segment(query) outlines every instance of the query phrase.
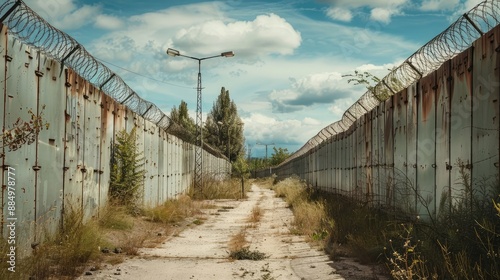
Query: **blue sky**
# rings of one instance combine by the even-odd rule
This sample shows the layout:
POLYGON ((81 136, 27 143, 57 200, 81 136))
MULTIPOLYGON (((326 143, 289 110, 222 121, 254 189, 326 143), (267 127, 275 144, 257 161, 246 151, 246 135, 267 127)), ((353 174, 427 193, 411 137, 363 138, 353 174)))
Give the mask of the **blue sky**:
POLYGON ((166 48, 173 48, 188 56, 201 57, 216 55, 226 51, 235 51, 235 57, 210 59, 202 62, 204 118, 212 107, 222 87, 226 88, 237 105, 239 114, 245 124, 244 134, 252 156, 264 157, 265 147, 255 143, 273 143, 292 152, 298 149, 321 129, 340 119, 344 111, 365 92, 364 87, 350 85, 342 76, 355 70, 368 71, 383 78, 388 69, 398 65, 425 43, 444 30, 463 13, 478 4, 481 0, 302 0, 280 1, 247 1, 241 0, 217 1, 171 0, 167 1, 95 0, 25 0, 25 3, 54 26, 64 31, 81 43, 86 49, 124 79, 126 83, 144 98, 153 102, 166 113, 185 100, 194 118, 196 107, 197 62, 186 58, 166 56, 166 48))

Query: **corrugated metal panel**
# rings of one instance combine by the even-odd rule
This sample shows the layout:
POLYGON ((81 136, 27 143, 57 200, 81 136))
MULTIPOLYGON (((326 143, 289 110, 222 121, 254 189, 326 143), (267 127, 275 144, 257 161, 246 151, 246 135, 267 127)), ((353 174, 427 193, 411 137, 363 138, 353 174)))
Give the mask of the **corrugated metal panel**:
POLYGON ((63 186, 64 146, 65 119, 64 112, 60 108, 65 108, 65 92, 66 90, 64 86, 65 76, 60 68, 60 64, 53 60, 43 57, 37 55, 39 59, 39 111, 43 108, 43 117, 50 125, 50 129, 41 131, 38 138, 38 161, 37 165, 41 168, 37 174, 36 220, 44 229, 40 234, 49 233, 53 233, 58 227, 62 212, 63 186))
MULTIPOLYGON (((12 126, 18 118, 25 120, 30 118, 28 111, 32 109, 35 113, 38 106, 37 101, 37 77, 34 72, 38 70, 38 62, 30 48, 17 40, 8 42, 7 51, 7 70, 6 91, 7 95, 6 102, 5 122, 8 128, 12 126)), ((35 169, 37 169, 37 150, 36 143, 32 145, 23 145, 20 149, 10 152, 6 151, 5 158, 5 165, 11 167, 15 168, 16 194, 15 201, 17 206, 15 215, 17 219, 17 225, 16 230, 19 246, 27 248, 30 241, 35 239, 34 224, 34 220, 36 216, 36 184, 35 180, 36 176, 35 169)), ((7 213, 7 189, 3 189, 3 205, 4 213, 7 213)))
POLYGON ((435 135, 436 127, 436 91, 437 87, 436 82, 436 71, 421 79, 419 83, 420 91, 417 100, 418 111, 417 146, 416 160, 417 166, 416 192, 417 198, 417 213, 428 221, 428 215, 436 216, 436 203, 435 199, 436 195, 435 175, 436 159, 436 139, 435 135))
POLYGON ((385 101, 378 106, 377 125, 378 129, 376 135, 378 139, 378 157, 376 161, 376 165, 377 171, 375 178, 378 184, 376 192, 377 192, 377 201, 379 205, 385 205, 385 189, 387 185, 386 169, 385 167, 386 163, 385 159, 386 153, 385 148, 386 150, 385 137, 385 105, 385 101))
POLYGON ((393 124, 395 120, 394 119, 394 111, 396 99, 398 95, 394 95, 385 102, 385 125, 384 129, 385 163, 384 167, 387 180, 385 184, 385 197, 384 201, 387 206, 391 206, 394 205, 394 179, 395 175, 394 148, 394 128, 393 124))
POLYGON ((404 208, 403 201, 403 197, 407 184, 407 143, 406 139, 407 127, 407 91, 406 89, 394 96, 394 108, 393 114, 394 136, 394 181, 393 198, 394 206, 404 208))
MULTIPOLYGON (((436 195, 435 200, 438 208, 441 204, 443 195, 448 196, 451 192, 450 178, 451 174, 450 151, 450 84, 451 78, 450 74, 451 68, 451 62, 447 61, 437 72, 436 108, 436 152, 436 195)), ((441 211, 437 208, 437 212, 441 211)))
POLYGON ((500 58, 498 52, 500 45, 500 29, 497 28, 486 34, 474 44, 474 68, 472 80, 473 91, 472 98, 472 118, 473 122, 472 129, 472 184, 477 193, 484 193, 484 189, 492 186, 498 178, 499 152, 498 148, 499 134, 499 116, 500 58))
POLYGON ((414 214, 416 210, 416 203, 417 199, 416 195, 417 151, 418 120, 417 115, 418 107, 417 109, 418 93, 418 84, 414 84, 408 87, 407 94, 408 94, 407 99, 408 100, 407 107, 407 126, 406 130, 407 158, 407 170, 406 174, 407 178, 406 184, 402 185, 405 199, 404 200, 404 209, 409 213, 414 214))
POLYGON ((357 152, 356 175, 357 181, 355 186, 356 188, 353 194, 356 199, 363 200, 363 190, 365 186, 366 175, 363 168, 365 160, 365 137, 364 132, 363 119, 361 118, 356 121, 356 130, 357 152))
POLYGON ((109 95, 101 95, 101 126, 100 133, 101 131, 100 144, 100 166, 98 171, 100 175, 99 194, 99 207, 103 208, 106 204, 109 190, 109 186, 111 170, 111 161, 112 153, 111 149, 114 139, 115 108, 115 104, 109 95))
MULTIPOLYGON (((7 78, 6 73, 6 69, 8 64, 7 47, 7 38, 0 35, 0 58, 3 58, 0 67, 0 85, 3 90, 0 95, 0 108, 2 111, 0 116, 1 118, 2 132, 5 127, 6 121, 4 115, 6 112, 6 105, 3 99, 7 99, 7 91, 6 82, 7 78)), ((6 194, 5 190, 2 190, 1 197, 1 201, 0 201, 2 208, 0 220, 2 221, 2 225, 0 229, 0 234, 4 235, 5 228, 4 226, 4 222, 7 217, 5 210, 6 194)), ((0 177, 3 186, 8 184, 8 171, 5 165, 5 159, 3 156, 0 160, 2 167, 0 177)), ((0 30, 1 34, 5 34, 7 31, 6 27, 0 23, 0 30)), ((4 155, 4 151, 8 149, 6 147, 2 147, 1 151, 4 155)))
POLYGON ((83 178, 81 169, 83 166, 83 117, 84 113, 82 100, 79 99, 79 87, 84 81, 69 70, 66 71, 66 115, 65 120, 66 128, 65 145, 64 180, 64 208, 70 207, 83 209, 83 204, 82 198, 83 178))
POLYGON ((465 52, 455 57, 451 62, 452 71, 451 98, 451 112, 450 127, 451 151, 450 158, 453 169, 451 173, 451 193, 452 197, 459 197, 465 189, 463 184, 470 184, 470 180, 466 178, 470 177, 471 157, 471 128, 472 124, 471 117, 471 89, 472 75, 470 71, 472 70, 472 50, 470 49, 465 52))
POLYGON ((88 82, 84 80, 83 85, 83 90, 80 95, 84 99, 80 99, 84 105, 83 126, 83 143, 81 143, 81 147, 83 150, 83 164, 81 170, 83 177, 83 187, 82 194, 83 200, 84 218, 90 218, 97 212, 99 199, 99 181, 100 153, 101 133, 100 129, 101 125, 101 93, 88 82))

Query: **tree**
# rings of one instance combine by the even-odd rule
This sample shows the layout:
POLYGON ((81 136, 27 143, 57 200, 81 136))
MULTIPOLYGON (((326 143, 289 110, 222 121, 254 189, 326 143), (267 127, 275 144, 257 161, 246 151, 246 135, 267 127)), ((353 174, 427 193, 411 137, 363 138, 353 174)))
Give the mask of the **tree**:
POLYGON ((134 208, 141 196, 141 192, 140 191, 143 185, 145 171, 143 167, 144 165, 144 159, 141 152, 138 151, 136 140, 136 130, 135 126, 129 134, 124 130, 120 131, 116 138, 116 143, 113 147, 112 156, 109 192, 110 198, 115 202, 134 208))
POLYGON ((218 97, 207 117, 204 128, 204 141, 209 145, 216 147, 226 155, 229 155, 230 161, 235 161, 244 151, 243 123, 238 115, 236 105, 230 98, 229 92, 223 86, 218 97))
POLYGON ((170 114, 170 118, 172 123, 168 130, 169 133, 187 142, 191 143, 195 143, 196 137, 196 126, 194 120, 190 117, 188 112, 187 103, 182 100, 178 108, 178 109, 174 106, 170 114))
POLYGON ((290 155, 290 154, 287 149, 273 147, 274 152, 271 156, 271 160, 270 162, 271 166, 275 166, 278 165, 287 159, 290 155))

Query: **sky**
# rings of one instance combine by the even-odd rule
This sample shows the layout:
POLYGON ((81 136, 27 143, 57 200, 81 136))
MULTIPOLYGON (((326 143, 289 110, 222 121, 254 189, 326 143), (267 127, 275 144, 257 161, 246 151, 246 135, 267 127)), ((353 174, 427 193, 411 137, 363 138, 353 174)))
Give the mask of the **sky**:
POLYGON ((477 5, 481 0, 286 0, 279 1, 247 0, 212 1, 178 0, 159 1, 147 0, 25 0, 24 2, 52 25, 73 37, 93 55, 118 75, 143 98, 154 103, 167 114, 184 99, 194 120, 196 112, 197 61, 182 57, 172 57, 165 54, 168 48, 179 50, 181 54, 199 58, 217 55, 226 51, 233 51, 236 55, 230 58, 220 57, 203 61, 201 65, 203 120, 211 109, 223 87, 228 90, 243 122, 247 151, 252 157, 264 157, 266 148, 263 144, 268 144, 268 156, 272 155, 272 146, 295 152, 323 128, 341 119, 343 113, 367 90, 363 87, 349 84, 345 75, 357 71, 367 71, 379 77, 385 76, 389 69, 400 64, 427 42, 443 31, 462 14, 477 5))

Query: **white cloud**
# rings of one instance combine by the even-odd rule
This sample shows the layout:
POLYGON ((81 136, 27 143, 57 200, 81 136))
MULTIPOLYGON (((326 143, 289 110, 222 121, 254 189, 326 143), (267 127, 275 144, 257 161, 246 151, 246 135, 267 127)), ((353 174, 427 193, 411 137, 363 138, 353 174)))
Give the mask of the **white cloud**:
POLYGON ((274 14, 267 15, 259 15, 252 21, 237 21, 226 23, 221 20, 214 20, 180 30, 172 40, 173 45, 191 52, 207 54, 219 51, 222 44, 227 49, 233 49, 241 55, 261 55, 276 54, 287 55, 292 54, 295 49, 300 46, 301 40, 301 35, 284 19, 274 14))
POLYGON ((269 96, 275 112, 291 112, 300 110, 311 105, 331 102, 337 98, 346 94, 346 93, 338 89, 338 81, 342 80, 342 75, 337 72, 327 72, 323 73, 310 74, 298 80, 292 79, 293 83, 289 89, 279 90, 274 90, 269 96))
POLYGON ((57 28, 61 28, 65 30, 77 29, 93 21, 101 12, 101 7, 97 5, 88 5, 78 6, 74 0, 25 0, 26 4, 41 16, 57 28))
POLYGON ((394 10, 382 8, 375 8, 371 10, 370 18, 373 20, 378 21, 385 23, 389 23, 391 21, 391 17, 395 14, 399 13, 398 12, 396 9, 396 11, 394 10))
POLYGON ((94 24, 97 28, 113 30, 116 29, 123 27, 124 23, 122 20, 116 17, 107 15, 99 15, 95 18, 95 22, 94 24))
POLYGON ((274 143, 278 146, 281 144, 300 144, 305 142, 316 133, 321 127, 320 122, 312 119, 313 118, 306 118, 302 121, 295 119, 278 120, 278 119, 264 115, 260 113, 253 113, 249 116, 241 119, 245 124, 245 137, 248 143, 254 143, 262 142, 267 143, 274 143))
POLYGON ((352 12, 348 9, 346 9, 338 7, 331 7, 327 9, 327 15, 332 19, 346 22, 350 22, 352 20, 353 16, 352 12))
POLYGON ((458 0, 423 0, 420 9, 424 11, 430 11, 447 10, 454 9, 461 2, 458 0))
POLYGON ((412 1, 406 0, 361 0, 357 1, 347 0, 331 0, 327 1, 332 6, 327 11, 327 15, 333 19, 337 20, 348 21, 352 21, 352 11, 366 7, 370 10, 370 19, 388 24, 391 20, 391 17, 402 13, 402 9, 412 1))

